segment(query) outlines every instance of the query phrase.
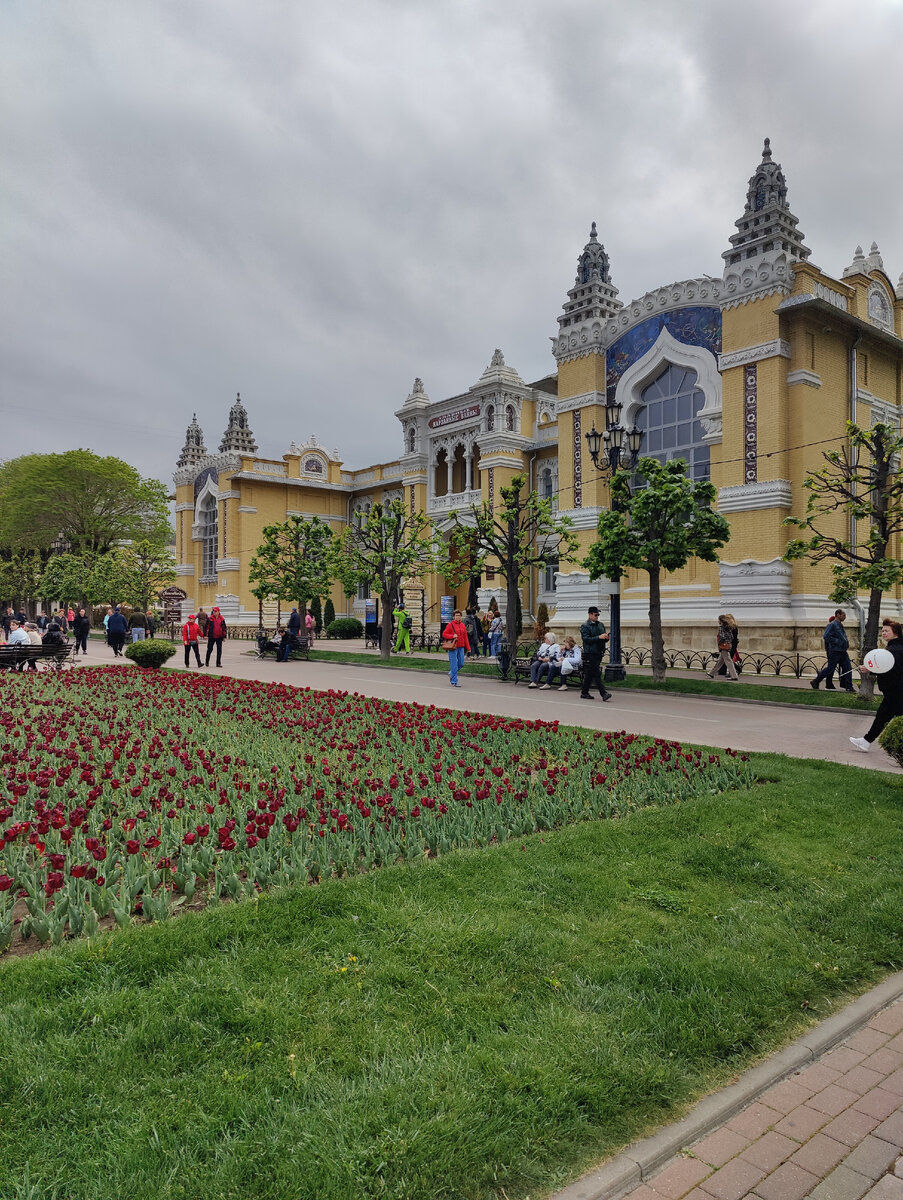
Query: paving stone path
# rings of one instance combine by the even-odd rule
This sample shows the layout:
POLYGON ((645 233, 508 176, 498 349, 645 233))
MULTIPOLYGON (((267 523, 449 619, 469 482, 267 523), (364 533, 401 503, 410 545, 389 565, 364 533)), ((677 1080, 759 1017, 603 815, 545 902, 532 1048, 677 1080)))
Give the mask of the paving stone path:
POLYGON ((801 1200, 805 1197, 822 1200, 903 1200, 903 1004, 902 1000, 873 1017, 863 1028, 811 1065, 770 1088, 754 1102, 641 1185, 628 1192, 624 1200, 801 1200))

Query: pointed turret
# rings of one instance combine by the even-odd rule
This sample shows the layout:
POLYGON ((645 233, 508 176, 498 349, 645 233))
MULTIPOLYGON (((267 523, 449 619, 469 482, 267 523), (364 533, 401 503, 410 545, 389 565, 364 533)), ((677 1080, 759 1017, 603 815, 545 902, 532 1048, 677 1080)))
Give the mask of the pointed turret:
POLYGON ((197 420, 196 414, 193 414, 192 421, 187 429, 185 442, 177 463, 178 468, 192 466, 207 455, 203 432, 197 420))
POLYGON ((781 254, 785 261, 804 261, 812 253, 803 243, 803 236, 797 229, 798 221, 789 208, 787 201, 787 185, 780 164, 773 161, 770 140, 765 138, 761 163, 749 181, 745 211, 735 224, 738 232, 730 238, 732 248, 723 254, 726 265, 725 276, 733 269, 764 260, 774 262, 781 254))
POLYGON ((591 227, 589 239, 578 259, 578 268, 574 286, 568 293, 568 299, 558 320, 561 330, 591 319, 607 320, 621 308, 622 304, 616 298, 619 291, 611 283, 609 269, 609 259, 604 247, 598 240, 595 220, 591 227))
POLYGON ((252 454, 257 452, 258 447, 248 423, 247 413, 241 401, 240 393, 237 393, 235 402, 230 409, 229 422, 219 447, 220 453, 233 452, 252 454))

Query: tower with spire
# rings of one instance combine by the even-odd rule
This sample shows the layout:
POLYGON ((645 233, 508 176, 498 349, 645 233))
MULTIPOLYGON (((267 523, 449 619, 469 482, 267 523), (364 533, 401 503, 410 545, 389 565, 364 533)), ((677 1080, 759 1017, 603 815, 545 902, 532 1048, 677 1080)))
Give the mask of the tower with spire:
POLYGON ((177 468, 192 467, 207 455, 203 432, 194 413, 191 424, 187 427, 185 442, 177 463, 177 468))
POLYGON ((219 448, 220 453, 234 452, 249 454, 257 453, 258 447, 248 423, 248 418, 246 410, 241 400, 240 393, 237 393, 235 401, 230 410, 228 426, 223 435, 219 448))
POLYGON ((608 256, 603 245, 598 240, 596 222, 592 221, 589 239, 578 259, 577 273, 574 285, 570 290, 558 322, 562 331, 588 320, 607 320, 623 306, 617 299, 618 291, 611 282, 608 256))

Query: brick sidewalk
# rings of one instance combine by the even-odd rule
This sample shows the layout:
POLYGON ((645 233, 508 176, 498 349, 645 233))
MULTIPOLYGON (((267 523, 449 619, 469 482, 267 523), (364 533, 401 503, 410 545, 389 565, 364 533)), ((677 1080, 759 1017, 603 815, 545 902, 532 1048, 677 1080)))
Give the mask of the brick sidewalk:
POLYGON ((902 1000, 873 1017, 863 1028, 811 1065, 775 1085, 719 1129, 698 1142, 646 1182, 627 1193, 625 1200, 798 1200, 811 1195, 815 1200, 903 1200, 903 1004, 902 1000))

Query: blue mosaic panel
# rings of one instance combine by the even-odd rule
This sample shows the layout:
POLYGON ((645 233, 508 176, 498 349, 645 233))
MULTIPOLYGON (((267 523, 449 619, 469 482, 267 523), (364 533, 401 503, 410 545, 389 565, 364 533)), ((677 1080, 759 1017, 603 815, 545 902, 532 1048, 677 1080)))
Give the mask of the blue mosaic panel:
POLYGON ((686 344, 704 347, 714 354, 721 353, 721 312, 719 308, 693 306, 651 316, 629 330, 614 342, 607 352, 607 395, 609 399, 613 398, 619 381, 624 372, 653 346, 663 328, 667 328, 673 338, 686 344))

